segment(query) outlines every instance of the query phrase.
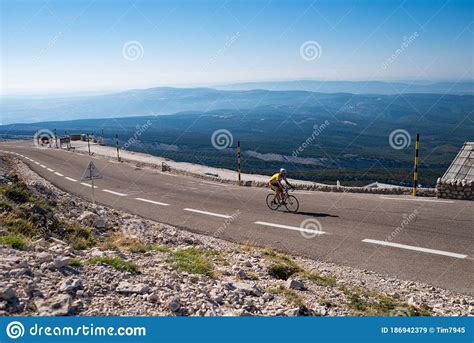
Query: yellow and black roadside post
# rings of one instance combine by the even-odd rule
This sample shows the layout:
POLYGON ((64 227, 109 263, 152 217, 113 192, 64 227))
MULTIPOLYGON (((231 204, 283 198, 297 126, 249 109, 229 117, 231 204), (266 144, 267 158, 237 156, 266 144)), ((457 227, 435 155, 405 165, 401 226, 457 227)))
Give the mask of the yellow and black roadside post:
POLYGON ((116 149, 117 155, 117 159, 120 163, 119 145, 118 134, 116 134, 116 149))
POLYGON ((240 141, 238 141, 237 148, 237 155, 238 173, 238 183, 240 187, 241 185, 241 154, 240 141))
POLYGON ((415 196, 417 195, 417 186, 418 174, 419 154, 419 145, 420 147, 419 140, 419 134, 417 133, 416 137, 415 156, 414 165, 413 184, 413 190, 412 195, 415 196))

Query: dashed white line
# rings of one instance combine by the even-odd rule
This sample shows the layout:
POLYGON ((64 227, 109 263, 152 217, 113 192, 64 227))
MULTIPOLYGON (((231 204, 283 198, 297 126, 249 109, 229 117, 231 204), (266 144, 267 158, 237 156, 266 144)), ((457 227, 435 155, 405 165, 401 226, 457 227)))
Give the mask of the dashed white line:
POLYGON ((73 182, 77 182, 77 180, 73 178, 69 177, 65 177, 65 179, 66 179, 73 182))
MULTIPOLYGON (((81 182, 81 186, 82 185, 92 188, 92 185, 84 182, 81 182)), ((94 189, 98 189, 98 187, 96 186, 94 186, 94 189)))
POLYGON ((122 196, 122 197, 127 195, 128 194, 121 193, 106 189, 103 189, 102 191, 113 194, 118 196, 122 196))
POLYGON ((231 218, 231 216, 222 214, 205 211, 194 209, 188 208, 184 208, 185 211, 193 212, 207 215, 224 218, 231 218))
POLYGON ((369 239, 365 239, 361 241, 363 242, 375 244, 403 249, 411 250, 416 251, 434 254, 440 255, 457 258, 464 259, 468 256, 467 255, 456 253, 439 250, 432 249, 413 246, 396 243, 384 241, 369 239))
POLYGON ((43 168, 47 168, 45 165, 41 164, 39 165, 43 168))
POLYGON ((411 201, 431 202, 448 203, 454 203, 454 201, 448 200, 429 199, 411 198, 405 198, 389 197, 381 196, 380 199, 392 200, 411 201))
POLYGON ((34 161, 35 164, 40 165, 40 163, 36 161, 34 161))
POLYGON ((54 173, 55 171, 53 169, 49 168, 47 168, 47 170, 54 173))
POLYGON ((316 230, 307 229, 302 227, 298 227, 285 225, 273 223, 258 221, 255 224, 285 229, 295 231, 302 232, 314 235, 317 235, 326 234, 327 232, 316 230))
POLYGON ((154 204, 164 206, 169 206, 169 204, 161 202, 159 202, 147 199, 141 198, 134 198, 137 200, 145 202, 154 204))
POLYGON ((64 175, 58 172, 54 172, 54 174, 59 176, 63 177, 64 175))

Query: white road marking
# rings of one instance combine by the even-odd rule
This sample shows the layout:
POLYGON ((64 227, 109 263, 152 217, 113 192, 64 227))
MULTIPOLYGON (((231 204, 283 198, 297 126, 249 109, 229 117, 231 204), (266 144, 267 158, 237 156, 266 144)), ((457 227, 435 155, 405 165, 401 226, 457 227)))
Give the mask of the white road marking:
POLYGON ((137 200, 150 203, 163 206, 169 206, 169 204, 161 202, 159 202, 147 199, 141 198, 134 198, 137 200))
POLYGON ((35 164, 40 165, 40 163, 36 161, 34 161, 35 164))
POLYGON ((193 212, 207 215, 224 218, 231 218, 231 216, 227 215, 221 214, 205 211, 194 209, 188 208, 184 208, 185 211, 193 212))
POLYGON ((454 203, 454 201, 448 200, 427 199, 416 198, 410 199, 412 198, 405 198, 389 197, 381 196, 380 199, 393 200, 412 201, 430 202, 449 203, 454 203))
POLYGON ((392 247, 410 250, 423 252, 428 253, 441 255, 451 257, 457 258, 464 259, 468 256, 467 255, 438 250, 432 249, 413 246, 396 243, 377 240, 369 239, 365 239, 361 241, 364 242, 369 243, 392 247))
POLYGON ((49 168, 47 168, 47 170, 54 173, 55 171, 53 169, 49 168))
POLYGON ((279 224, 272 223, 266 222, 258 221, 254 224, 279 228, 296 231, 300 232, 304 232, 310 234, 319 235, 323 234, 327 234, 327 232, 315 230, 308 229, 300 227, 297 227, 279 224))
POLYGON ((43 168, 47 168, 45 165, 41 164, 39 165, 43 168))
MULTIPOLYGON (((92 185, 84 182, 81 182, 81 185, 87 186, 91 188, 92 188, 92 185)), ((98 189, 98 187, 96 186, 94 186, 94 189, 98 189)))
POLYGON ((116 195, 121 196, 125 196, 128 194, 121 193, 106 189, 103 189, 102 191, 116 195))
POLYGON ((54 172, 54 174, 59 176, 63 177, 64 175, 58 172, 54 172))
POLYGON ((66 179, 73 182, 77 182, 77 180, 73 178, 67 177, 65 177, 66 179))

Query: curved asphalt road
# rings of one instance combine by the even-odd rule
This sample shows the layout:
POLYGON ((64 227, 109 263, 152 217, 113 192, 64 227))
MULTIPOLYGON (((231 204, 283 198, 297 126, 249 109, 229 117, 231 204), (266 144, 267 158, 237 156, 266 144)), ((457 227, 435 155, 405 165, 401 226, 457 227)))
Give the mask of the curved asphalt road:
POLYGON ((12 152, 40 175, 67 192, 91 199, 91 188, 80 181, 81 176, 91 159, 101 172, 104 178, 96 181, 95 197, 97 202, 151 219, 201 233, 241 243, 246 242, 263 246, 268 246, 308 257, 371 270, 399 278, 425 282, 474 296, 474 202, 400 196, 340 193, 294 191, 300 202, 300 210, 298 214, 269 210, 264 202, 268 189, 232 186, 189 177, 173 175, 152 169, 141 169, 127 163, 118 163, 103 157, 93 157, 61 150, 35 148, 31 142, 0 142, 1 153, 12 152), (320 225, 321 231, 316 236, 311 229, 311 224, 320 225), (303 222, 310 229, 305 236, 299 229, 303 222), (388 240, 390 246, 381 245, 388 240))

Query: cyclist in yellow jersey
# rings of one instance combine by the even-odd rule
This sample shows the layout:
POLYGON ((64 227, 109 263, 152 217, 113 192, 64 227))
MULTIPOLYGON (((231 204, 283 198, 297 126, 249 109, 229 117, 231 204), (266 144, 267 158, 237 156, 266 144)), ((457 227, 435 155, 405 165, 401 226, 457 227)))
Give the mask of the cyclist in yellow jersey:
POLYGON ((288 182, 287 177, 287 173, 285 169, 281 168, 279 172, 274 174, 270 179, 269 181, 269 185, 272 190, 275 191, 276 195, 275 198, 277 198, 280 202, 282 191, 283 193, 283 186, 281 182, 282 181, 284 181, 286 185, 287 185, 292 188, 295 188, 288 182))

